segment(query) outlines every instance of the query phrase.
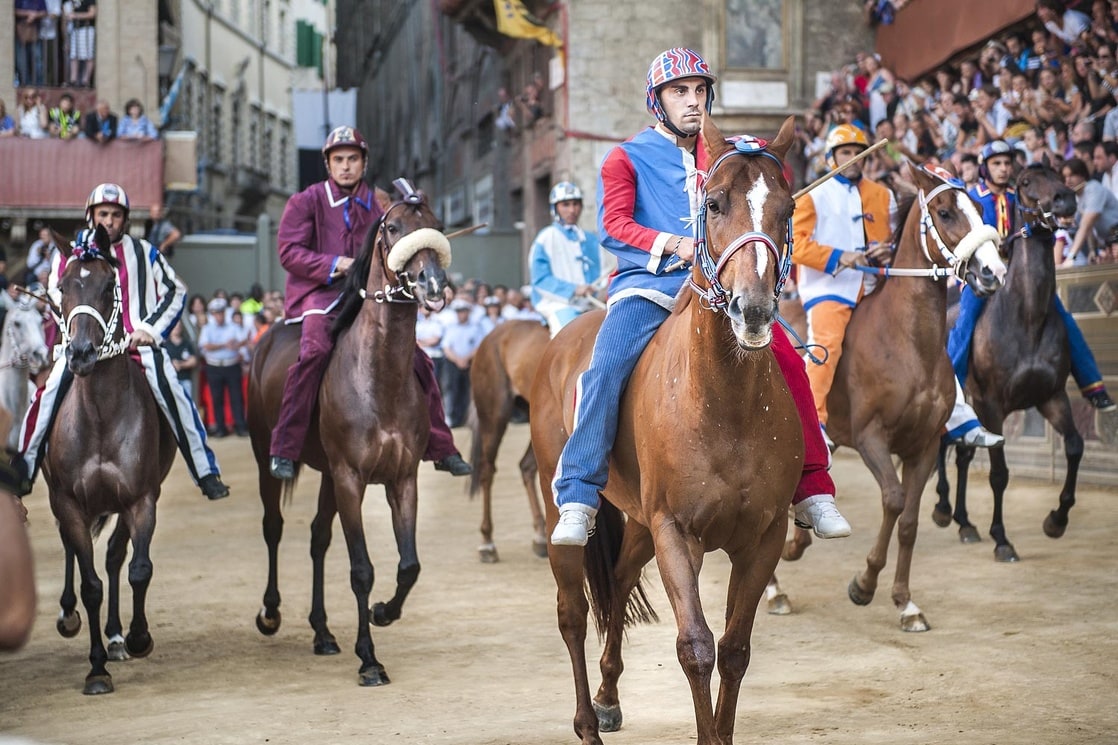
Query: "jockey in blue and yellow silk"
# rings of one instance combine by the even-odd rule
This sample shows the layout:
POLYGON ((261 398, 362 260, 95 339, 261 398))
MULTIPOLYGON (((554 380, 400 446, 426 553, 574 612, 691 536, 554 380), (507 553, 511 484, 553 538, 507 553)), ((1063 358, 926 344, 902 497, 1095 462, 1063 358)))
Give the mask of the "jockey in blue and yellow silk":
MULTIPOLYGON (((967 193, 980 204, 983 222, 996 228, 1003 239, 1015 229, 1014 218, 1016 195, 1010 184, 1013 168, 1013 150, 1005 141, 995 140, 985 146, 979 155, 980 183, 967 193)), ((1057 295, 1055 299, 1056 308, 1065 323, 1071 360, 1071 372, 1084 397, 1097 409, 1107 411, 1115 410, 1115 404, 1107 392, 1097 363, 1078 325, 1057 295)), ((978 297, 967 285, 961 291, 958 317, 948 336, 947 349, 958 380, 965 384, 968 373, 974 332, 987 299, 978 297)))

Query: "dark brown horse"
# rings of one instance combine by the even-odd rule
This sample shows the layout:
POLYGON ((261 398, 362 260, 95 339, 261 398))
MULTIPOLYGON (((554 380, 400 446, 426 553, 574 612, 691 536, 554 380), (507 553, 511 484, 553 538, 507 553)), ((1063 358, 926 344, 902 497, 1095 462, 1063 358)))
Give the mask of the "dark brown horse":
MULTIPOLYGON (((988 301, 975 329, 966 387, 980 421, 989 430, 1001 434, 1007 414, 1034 406, 1063 438, 1067 469, 1057 508, 1044 519, 1043 530, 1048 537, 1059 538, 1065 531, 1074 501, 1078 469, 1085 444, 1075 425, 1066 387, 1070 364, 1066 327, 1055 305, 1056 280, 1053 250, 1056 216, 1074 214, 1076 198, 1047 164, 1027 167, 1017 175, 1015 225, 1021 228, 1002 242, 1009 266, 1005 289, 988 301)), ((932 517, 939 526, 946 527, 955 519, 963 542, 979 541, 977 529, 969 522, 966 504, 967 471, 974 454, 974 447, 956 446, 957 482, 956 505, 952 514, 944 455, 941 451, 937 489, 940 497, 932 517)), ((1011 562, 1020 558, 1006 536, 1003 518, 1003 500, 1009 476, 1003 447, 989 450, 990 466, 989 481, 995 496, 990 533, 995 542, 995 560, 1011 562)))
MULTIPOLYGON (((473 359, 470 372, 471 390, 476 415, 472 423, 471 465, 473 469, 470 485, 471 496, 482 490, 483 517, 480 529, 483 541, 478 550, 481 561, 492 564, 500 559, 492 535, 492 487, 495 474, 497 453, 508 425, 517 407, 527 410, 530 387, 544 349, 550 340, 548 328, 540 322, 531 320, 511 320, 499 325, 483 339, 473 359)), ((519 465, 532 516, 533 537, 532 550, 540 557, 547 557, 547 541, 543 512, 536 486, 538 468, 530 441, 519 465)))
MULTIPOLYGON (((386 206, 384 216, 367 237, 362 253, 349 274, 338 324, 342 327, 320 391, 314 419, 299 461, 322 473, 316 515, 310 528, 313 575, 311 621, 315 654, 337 654, 340 649, 328 627, 324 601, 324 558, 330 543, 334 516, 339 516, 349 552, 351 586, 357 602, 357 639, 355 651, 361 661, 359 676, 360 685, 382 685, 390 681, 374 650, 368 623, 385 626, 400 618, 402 606, 420 571, 416 545, 417 469, 428 438, 429 420, 425 399, 414 373, 416 303, 439 309, 445 300, 450 247, 425 197, 417 194, 386 206), (370 609, 368 602, 374 579, 364 533, 361 507, 367 484, 384 484, 400 559, 393 598, 370 609)), ((282 485, 269 472, 270 434, 277 418, 286 372, 298 356, 300 328, 296 325, 278 326, 265 335, 254 358, 249 387, 249 424, 258 470, 270 569, 263 607, 255 621, 262 634, 273 635, 280 626, 277 553, 283 525, 280 503, 282 485)))
POLYGON ((946 278, 954 274, 985 296, 997 290, 1006 271, 997 250, 998 232, 983 224, 975 206, 959 181, 945 181, 942 175, 918 167, 910 170, 919 193, 898 221, 893 263, 880 287, 863 299, 852 315, 844 338, 843 351, 827 402, 829 414, 828 432, 837 444, 856 448, 881 488, 883 519, 863 572, 854 577, 847 591, 853 603, 867 605, 876 592, 879 574, 885 566, 895 526, 899 547, 891 595, 903 631, 924 631, 930 628, 920 608, 913 602, 909 582, 922 493, 934 466, 940 435, 956 400, 953 373, 946 352, 946 278), (900 475, 892 457, 900 459, 900 475))
MULTIPOLYGON (((82 692, 95 695, 114 691, 106 660, 148 656, 153 647, 145 611, 145 598, 152 574, 150 546, 155 524, 156 503, 177 449, 170 425, 159 412, 141 366, 129 357, 122 321, 122 302, 116 260, 111 257, 108 233, 99 225, 94 233, 97 250, 79 249, 71 256, 60 279, 61 302, 59 318, 68 370, 58 392, 61 400, 47 444, 43 467, 51 505, 64 544, 66 578, 60 602, 62 611, 57 627, 64 636, 73 637, 81 627, 73 585, 73 564, 76 558, 81 578, 81 595, 89 623, 91 669, 82 692), (106 651, 99 621, 104 589, 94 567, 93 540, 111 513, 119 517, 107 546, 106 565, 109 581, 109 601, 105 634, 111 641, 106 651), (130 539, 133 548, 128 577, 133 596, 133 615, 129 632, 123 639, 119 610, 119 576, 130 539)), ((62 242, 63 250, 69 255, 69 242, 62 242)))
MULTIPOLYGON (((700 298, 684 288, 672 313, 655 335, 630 378, 621 406, 618 430, 596 531, 587 547, 549 546, 549 556, 558 588, 559 627, 572 661, 576 692, 575 730, 584 745, 600 745, 599 730, 611 731, 622 725, 617 684, 622 671, 621 646, 625 623, 651 616, 639 579, 642 568, 654 555, 679 628, 677 655, 693 693, 699 745, 732 742, 740 683, 750 659, 750 637, 759 599, 779 557, 786 530, 788 508, 803 465, 803 438, 795 406, 769 346, 793 209, 789 186, 782 175, 781 161, 793 139, 793 121, 790 117, 767 149, 758 151, 728 143, 708 119, 702 135, 711 165, 701 213, 709 262, 699 261, 691 276, 700 298), (705 619, 698 592, 698 574, 706 551, 725 550, 733 564, 727 596, 726 631, 717 644, 705 619), (584 647, 589 604, 583 587, 587 577, 598 626, 605 635, 601 688, 591 701, 584 647), (716 709, 709 694, 716 654, 721 683, 716 709), (665 447, 665 436, 680 447, 665 447)), ((532 389, 531 431, 547 506, 548 530, 558 522, 550 485, 571 424, 576 377, 587 367, 603 313, 591 312, 570 323, 547 347, 532 389)))

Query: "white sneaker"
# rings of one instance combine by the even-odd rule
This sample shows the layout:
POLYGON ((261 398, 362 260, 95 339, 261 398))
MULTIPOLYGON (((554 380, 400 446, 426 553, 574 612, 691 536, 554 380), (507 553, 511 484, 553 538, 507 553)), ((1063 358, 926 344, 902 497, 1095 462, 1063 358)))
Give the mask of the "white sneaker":
POLYGON ((593 534, 597 509, 580 503, 569 503, 560 506, 559 520, 551 536, 551 544, 559 546, 586 546, 589 536, 593 534))
POLYGON ((962 444, 973 447, 986 448, 990 448, 997 447, 1004 444, 1004 437, 989 431, 980 425, 967 431, 960 439, 962 444))
POLYGON ((824 494, 810 497, 793 506, 795 513, 794 522, 799 527, 812 530, 816 536, 822 539, 845 537, 851 535, 851 526, 838 510, 834 500, 833 496, 824 494))

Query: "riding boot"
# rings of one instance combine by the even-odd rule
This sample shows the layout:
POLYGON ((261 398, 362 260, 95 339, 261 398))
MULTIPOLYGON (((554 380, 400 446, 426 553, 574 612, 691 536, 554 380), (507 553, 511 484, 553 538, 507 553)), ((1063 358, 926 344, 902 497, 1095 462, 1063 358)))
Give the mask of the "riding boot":
POLYGON ((17 497, 24 497, 32 491, 32 481, 24 458, 17 453, 8 463, 0 463, 0 487, 9 491, 17 497))

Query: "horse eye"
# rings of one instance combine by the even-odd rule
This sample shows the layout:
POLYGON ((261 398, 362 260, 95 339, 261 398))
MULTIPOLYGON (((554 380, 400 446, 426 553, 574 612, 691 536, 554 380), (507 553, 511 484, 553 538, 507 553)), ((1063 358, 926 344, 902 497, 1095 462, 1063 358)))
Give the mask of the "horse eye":
POLYGON ((942 208, 938 210, 938 216, 942 219, 947 220, 950 215, 950 211, 942 208))
POLYGON ((708 199, 706 205, 708 211, 716 214, 720 212, 720 209, 716 201, 712 199, 708 199))
POLYGON ((1025 178, 1021 180, 1020 185, 1021 187, 1025 187, 1029 185, 1029 178, 1025 178))

